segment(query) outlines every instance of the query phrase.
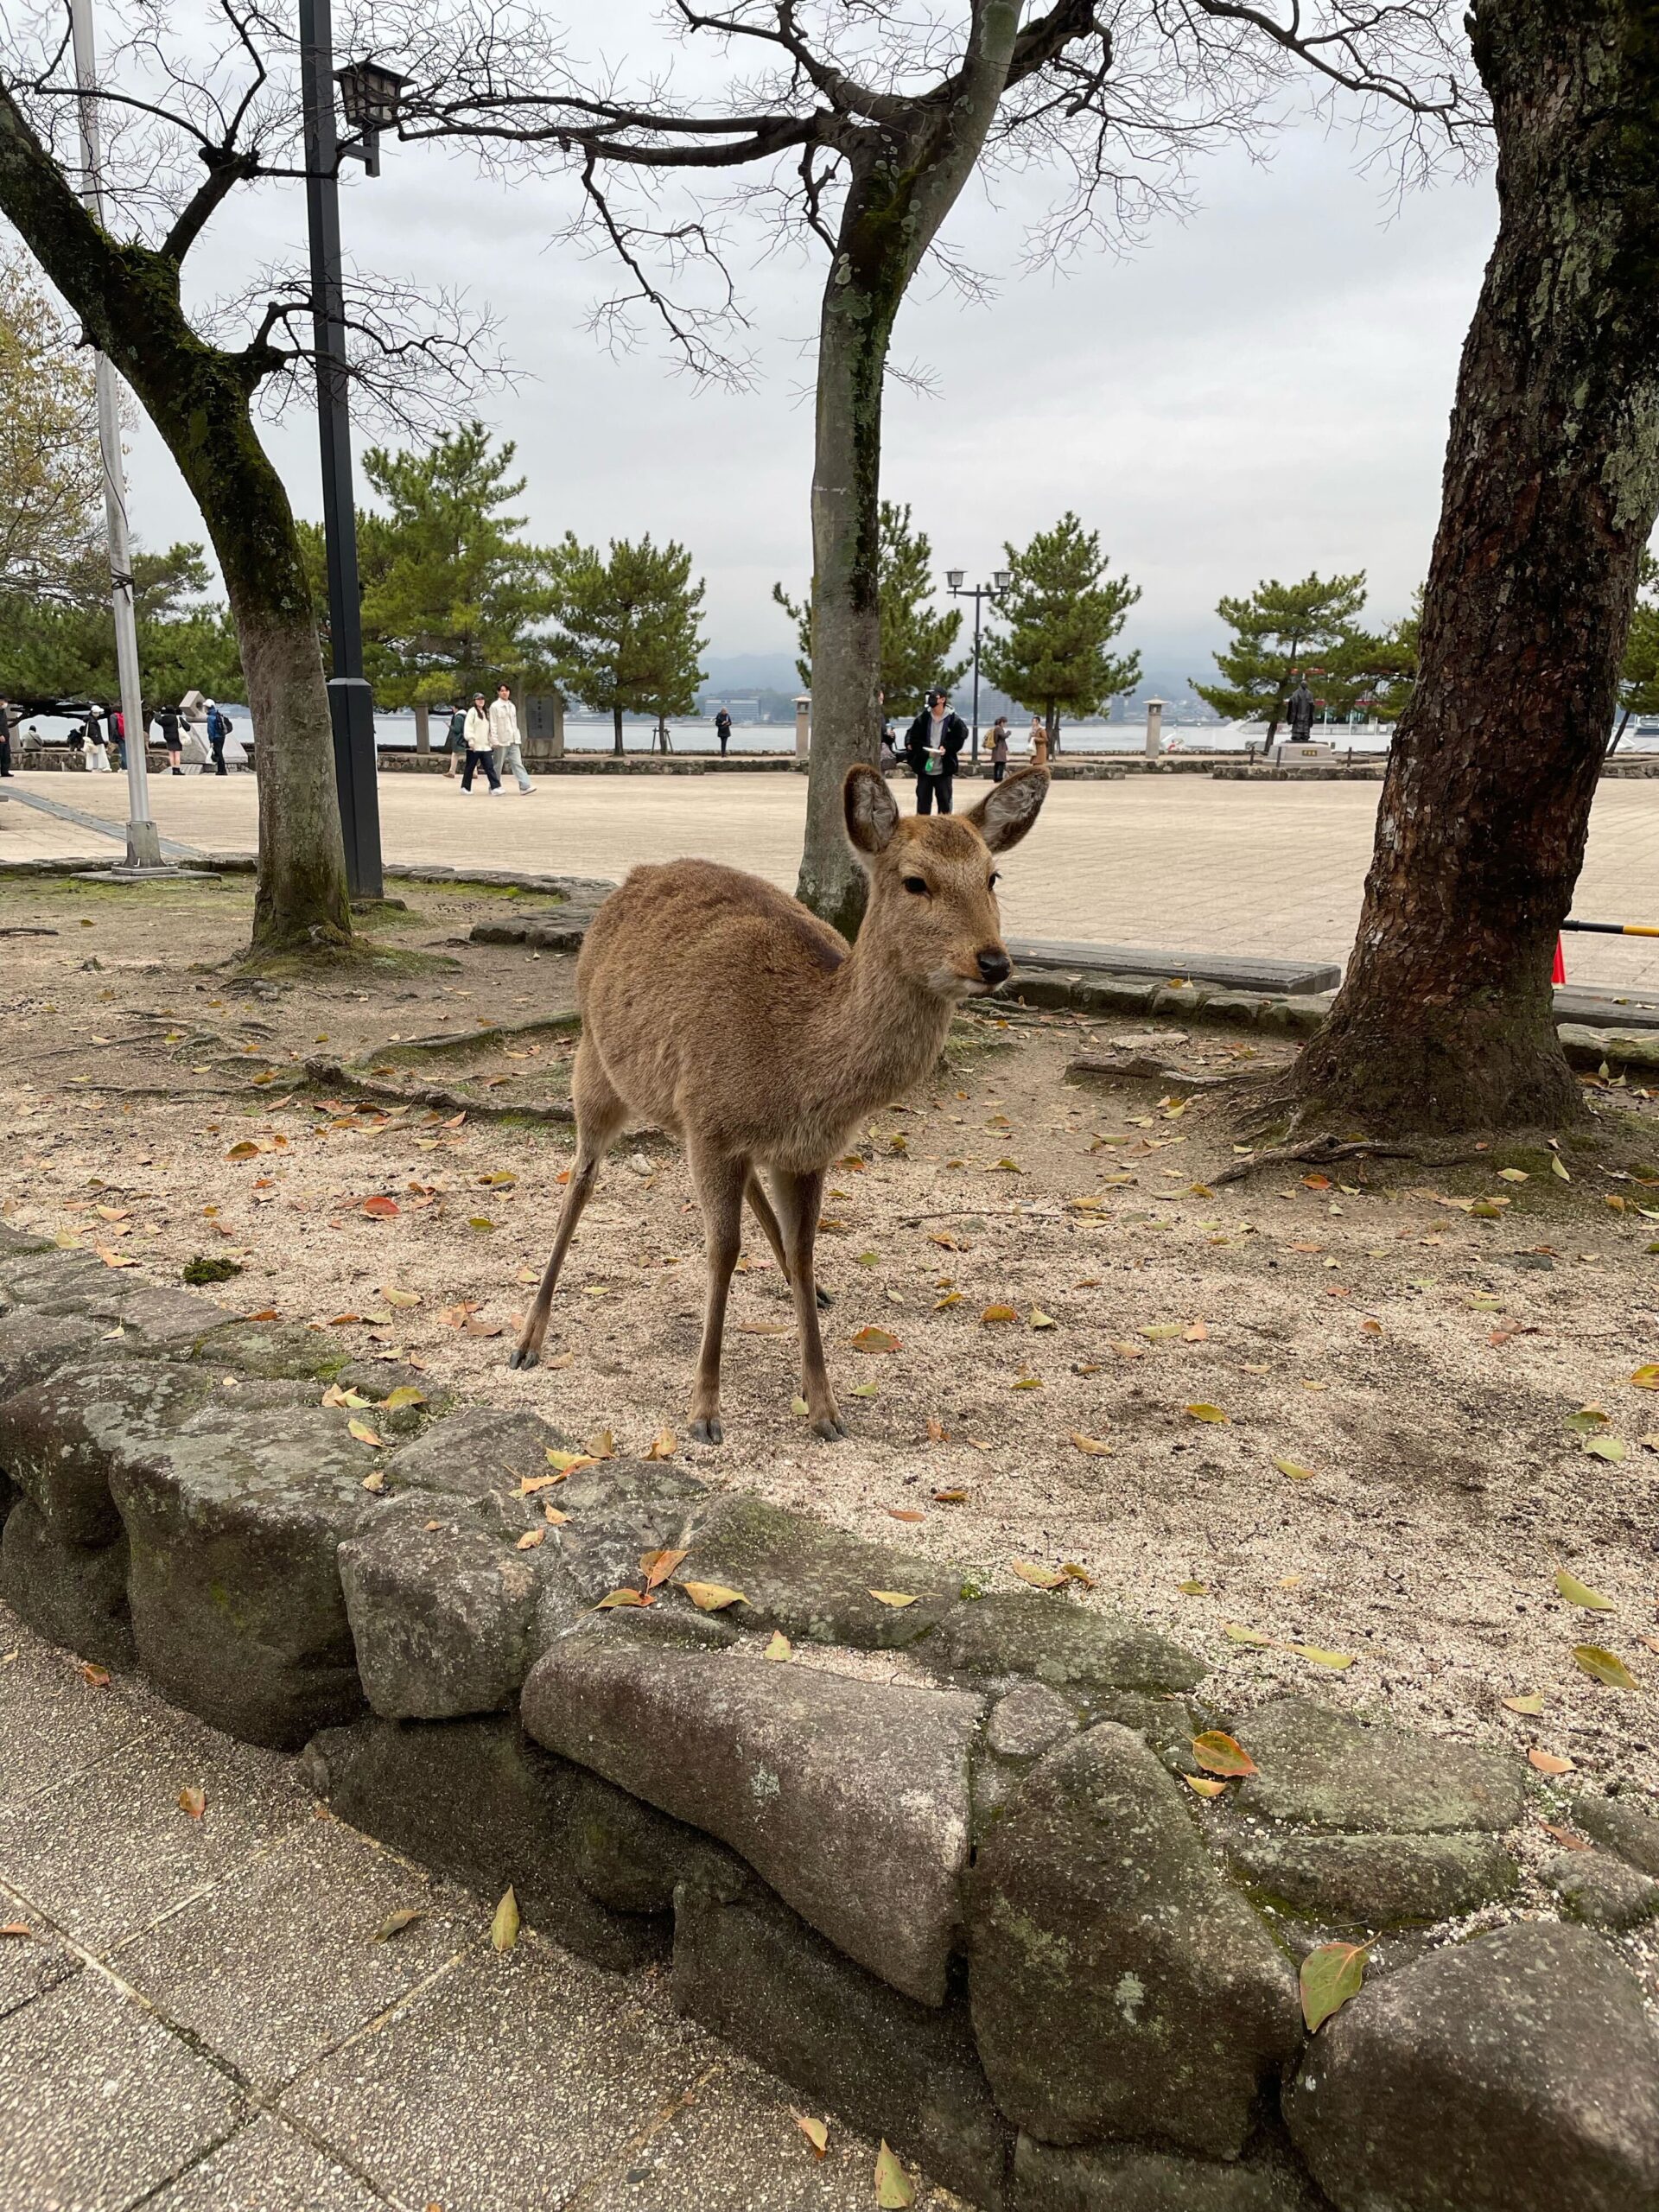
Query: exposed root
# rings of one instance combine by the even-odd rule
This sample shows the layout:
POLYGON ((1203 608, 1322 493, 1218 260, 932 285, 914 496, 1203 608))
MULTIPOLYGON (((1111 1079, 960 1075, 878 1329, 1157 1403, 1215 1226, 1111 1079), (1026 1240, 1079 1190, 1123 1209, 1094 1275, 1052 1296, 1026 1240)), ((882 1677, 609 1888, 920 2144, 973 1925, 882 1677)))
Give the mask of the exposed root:
POLYGON ((450 1113, 463 1112, 472 1118, 516 1120, 567 1126, 574 1122, 574 1109, 569 1102, 553 1102, 543 1104, 512 1104, 480 1100, 438 1086, 393 1085, 352 1071, 337 1062, 315 1058, 305 1060, 304 1071, 311 1081, 367 1100, 403 1106, 424 1106, 450 1113))
MULTIPOLYGON (((1428 1159, 1421 1145, 1365 1139, 1343 1140, 1327 1133, 1301 1144, 1274 1147, 1242 1160, 1209 1178, 1212 1187, 1237 1182, 1260 1169, 1293 1164, 1324 1166, 1356 1158, 1402 1159, 1424 1162, 1428 1159)), ((1465 1163, 1476 1155, 1461 1152, 1435 1156, 1430 1163, 1440 1168, 1465 1163)))

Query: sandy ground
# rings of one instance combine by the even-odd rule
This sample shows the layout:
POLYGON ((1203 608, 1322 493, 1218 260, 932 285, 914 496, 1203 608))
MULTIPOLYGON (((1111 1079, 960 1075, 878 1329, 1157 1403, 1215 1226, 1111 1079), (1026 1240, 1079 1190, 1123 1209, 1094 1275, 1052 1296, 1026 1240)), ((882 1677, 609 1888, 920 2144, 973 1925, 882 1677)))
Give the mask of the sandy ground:
MULTIPOLYGON (((1243 1710, 1278 1687, 1569 1758, 1584 1775, 1659 1791, 1658 1396, 1630 1379, 1659 1355, 1659 1184, 1615 1173, 1564 1132, 1562 1180, 1546 1147, 1438 1171, 1368 1166, 1339 1182, 1281 1168, 1218 1190, 1211 1179, 1239 1158, 1222 1111, 1156 1082, 1068 1079, 1080 1044, 1147 1035, 1146 1026, 1061 1016, 964 1020, 938 1078, 881 1115, 830 1179, 820 1253, 832 1367, 853 1438, 818 1446, 791 1407, 798 1385, 786 1297, 760 1240, 734 1288, 720 1450, 683 1443, 702 1299, 701 1232, 682 1159, 654 1141, 623 1140, 578 1236, 539 1371, 513 1375, 505 1356, 550 1240, 570 1139, 473 1110, 561 1096, 571 1041, 555 1028, 422 1058, 403 1051, 410 1038, 541 1019, 571 1003, 572 962, 467 944, 464 929, 500 903, 463 891, 416 893, 391 940, 453 963, 369 983, 248 987, 216 964, 246 930, 248 889, 233 883, 153 894, 55 882, 0 887, 0 926, 56 931, 4 939, 0 1209, 13 1224, 77 1239, 168 1281, 195 1255, 232 1258, 244 1271, 216 1294, 243 1309, 325 1325, 346 1344, 407 1351, 474 1400, 532 1406, 581 1441, 607 1428, 634 1451, 666 1427, 700 1476, 818 1510, 863 1535, 959 1563, 987 1588, 1020 1587, 1015 1566, 1081 1569, 1052 1600, 1125 1609, 1201 1652, 1219 1706, 1243 1710), (424 1109, 388 1116, 300 1081, 307 1054, 364 1060, 390 1085, 441 1083, 471 1102, 465 1116, 424 1109), (1575 1645, 1611 1648, 1639 1687, 1602 1687, 1574 1662, 1575 1645), (1609 1610, 1586 1611, 1557 1593, 1558 1568, 1605 1596, 1609 1610), (896 1348, 866 1355, 851 1340, 874 1326, 896 1348), (1537 1718, 1505 1711, 1502 1699, 1535 1694, 1537 1718)), ((1266 1065, 1285 1047, 1162 1028, 1150 1051, 1194 1072, 1266 1065)), ((1638 1136, 1656 1103, 1619 1091, 1597 1100, 1638 1136)))
MULTIPOLYGON (((1376 784, 1246 784, 1186 776, 1055 785, 1036 836, 1004 873, 1007 926, 1016 933, 1202 951, 1345 959, 1357 925, 1379 788, 1376 784)), ((753 869, 792 891, 798 866, 806 783, 798 773, 750 773, 699 778, 578 775, 540 779, 532 798, 461 799, 456 785, 441 778, 390 772, 378 781, 385 852, 393 861, 509 867, 618 878, 633 863, 695 853, 753 869)), ((1659 924, 1659 781, 1600 785, 1575 912, 1586 918, 1659 924)), ((154 813, 164 835, 204 849, 251 850, 255 836, 255 779, 246 776, 153 779, 154 813)), ((1659 940, 1573 937, 1568 943, 1568 976, 1576 984, 1659 989, 1659 940)), ((111 841, 16 805, 0 805, 0 858, 68 853, 109 855, 111 841)), ((124 779, 34 772, 5 785, 123 822, 126 805, 124 779)), ((963 784, 963 801, 982 787, 963 784)))

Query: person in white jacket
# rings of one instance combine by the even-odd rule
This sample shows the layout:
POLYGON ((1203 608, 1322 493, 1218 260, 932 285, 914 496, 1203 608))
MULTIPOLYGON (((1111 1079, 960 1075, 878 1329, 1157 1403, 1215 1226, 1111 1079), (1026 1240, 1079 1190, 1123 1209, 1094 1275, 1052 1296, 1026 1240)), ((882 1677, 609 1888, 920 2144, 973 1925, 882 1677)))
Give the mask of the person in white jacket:
POLYGON ((520 795, 533 795, 534 786, 524 764, 516 708, 508 684, 499 684, 497 697, 490 706, 488 715, 494 765, 499 777, 505 768, 512 768, 520 795))
POLYGON ((460 796, 471 796, 474 774, 481 767, 487 782, 490 795, 499 794, 500 784, 493 760, 490 717, 483 693, 475 695, 465 720, 466 760, 460 784, 460 796))

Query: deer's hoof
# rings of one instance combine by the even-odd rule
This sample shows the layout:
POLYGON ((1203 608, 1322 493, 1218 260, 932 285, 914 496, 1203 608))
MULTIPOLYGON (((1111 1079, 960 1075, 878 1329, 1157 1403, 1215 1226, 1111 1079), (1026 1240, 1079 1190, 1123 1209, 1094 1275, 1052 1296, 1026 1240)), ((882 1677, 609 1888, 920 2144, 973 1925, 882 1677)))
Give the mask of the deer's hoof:
POLYGON ((817 1304, 819 1311, 827 1310, 832 1307, 836 1301, 833 1294, 827 1290, 821 1283, 815 1286, 817 1304))
POLYGON ((515 1347, 509 1357, 509 1367, 513 1370, 531 1370, 539 1364, 540 1355, 537 1350, 520 1344, 515 1347))
POLYGON ((717 1417, 694 1420, 690 1425, 690 1438, 692 1442, 709 1446, 718 1446, 724 1440, 721 1423, 717 1417))
POLYGON ((838 1414, 832 1413, 812 1421, 811 1433, 822 1441, 833 1442, 847 1440, 849 1433, 838 1414))

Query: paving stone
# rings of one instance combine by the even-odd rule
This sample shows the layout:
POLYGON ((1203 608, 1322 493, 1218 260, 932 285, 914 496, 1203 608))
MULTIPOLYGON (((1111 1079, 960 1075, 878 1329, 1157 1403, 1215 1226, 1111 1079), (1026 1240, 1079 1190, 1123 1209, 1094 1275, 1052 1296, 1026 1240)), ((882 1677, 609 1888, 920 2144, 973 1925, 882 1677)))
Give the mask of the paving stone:
POLYGON ((0 2021, 0 2202, 22 2212, 123 2212, 191 2159, 232 2132, 246 2109, 231 2082, 163 2026, 92 1974, 84 1973, 0 2021))
POLYGON ((0 1923, 22 1923, 35 1930, 29 1936, 0 1938, 0 2020, 81 1971, 81 1961, 33 1911, 0 1887, 0 1923))
POLYGON ((928 1664, 986 1687, 1001 1687, 1026 1675, 1076 1700, 1094 1719, 1120 1691, 1184 1691, 1195 1686, 1206 1670, 1203 1662, 1168 1640, 1122 1616, 1033 1594, 998 1593, 956 1608, 930 1639, 924 1656, 928 1664))
POLYGON ((107 1543, 87 1545, 60 1542, 31 1501, 21 1497, 0 1527, 0 1595, 38 1634, 64 1650, 108 1667, 130 1669, 137 1662, 127 1597, 128 1547, 124 1532, 107 1543))
POLYGON ((517 1550, 512 1539, 480 1520, 470 1503, 412 1491, 378 1506, 337 1554, 359 1676, 374 1712, 390 1719, 444 1719, 505 1709, 514 1701, 533 1658, 540 1575, 538 1552, 517 1550))
POLYGON ((286 1830, 311 1820, 314 1807, 289 1764, 174 1715, 58 1787, 0 1808, 0 1877, 13 1883, 86 1948, 101 1954, 198 1889, 219 1880, 286 1830), (207 1801, 203 1816, 194 1819, 178 1805, 180 1791, 199 1787, 207 1801))
POLYGON ((775 1507, 747 1492, 721 1497, 698 1531, 679 1575, 741 1589, 749 1602, 743 1617, 747 1625, 780 1630, 793 1639, 869 1649, 902 1648, 920 1640, 958 1602, 963 1574, 910 1551, 867 1542, 814 1518, 775 1507), (885 1605, 871 1595, 874 1588, 912 1594, 918 1602, 901 1609, 885 1605))
MULTIPOLYGON (((561 1607, 565 1626, 618 1586, 638 1584, 642 1554, 664 1548, 684 1549, 695 1543, 700 1525, 714 1507, 710 1491, 693 1476, 671 1465, 640 1460, 613 1460, 575 1471, 555 1493, 557 1507, 569 1517, 553 1534, 574 1601, 561 1607)), ((689 1562, 682 1571, 688 1575, 698 1571, 689 1562)), ((539 1499, 529 1510, 538 1516, 539 1499)))
POLYGON ((261 2113, 187 2173, 149 2201, 144 2212, 383 2212, 385 2199, 365 2187, 353 2175, 279 2120, 261 2113))
POLYGON ((521 1707, 525 1727, 540 1742, 728 1844, 804 1918, 862 1965, 926 2004, 944 1999, 947 1960, 960 1918, 960 1884, 969 1850, 969 1756, 982 1713, 981 1700, 969 1694, 851 1678, 799 1665, 770 1667, 743 1653, 675 1649, 635 1633, 625 1617, 612 1614, 603 1625, 563 1638, 539 1660, 526 1684, 521 1707))
POLYGON ((41 1645, 10 1610, 0 1605, 0 1805, 14 1803, 60 1782, 155 1726, 156 1703, 141 1688, 118 1679, 101 1688, 89 1684, 74 1658, 41 1645))
POLYGON ((1465 1829, 1499 1832, 1515 1826, 1524 1812, 1524 1763, 1515 1754, 1336 1712, 1300 1698, 1287 1697, 1269 1701, 1247 1716, 1236 1731, 1260 1770, 1238 1791, 1238 1809, 1300 1825, 1350 1832, 1409 1834, 1465 1829))
POLYGON ((146 1670, 171 1700, 234 1735, 275 1748, 297 1750, 316 1729, 349 1720, 363 1705, 335 1554, 375 1502, 362 1488, 367 1455, 346 1433, 346 1416, 327 1408, 247 1412, 219 1403, 166 1441, 151 1465, 118 1468, 112 1483, 131 1548, 129 1595, 139 1654, 146 1670))
POLYGON ((1519 1878, 1516 1862, 1496 1838, 1477 1833, 1405 1836, 1331 1834, 1262 1828, 1246 1823, 1222 1832, 1227 1853, 1261 1893, 1289 1911, 1334 1922, 1369 1927, 1451 1918, 1513 1890, 1519 1878))
POLYGON ((1001 2110, 1031 2133, 1058 2144, 1150 2134, 1211 2157, 1236 2158, 1249 2134, 1259 2093, 1298 2049, 1302 2030, 1295 1975, 1257 1916, 1212 1865, 1182 1800, 1185 1794, 1147 1746, 1125 1728, 1107 1722, 1050 1753, 1030 1772, 1020 1797, 982 1841, 969 1881, 972 2013, 980 2051, 1001 2110))
POLYGON ((1616 1931, 1634 1928, 1659 1915, 1659 1883, 1611 1853, 1593 1850, 1562 1852, 1542 1868, 1542 1879, 1560 1900, 1567 1916, 1591 1927, 1616 1931))
MULTIPOLYGON (((665 2022, 639 2004, 628 1987, 527 1937, 505 1955, 484 1947, 425 1989, 375 2031, 336 2051, 286 2093, 282 2107, 351 2157, 377 2183, 411 2206, 436 2202, 461 2212, 517 2212, 568 2204, 584 2179, 620 2161, 668 2106, 693 2086, 718 2053, 696 2029, 665 2022)), ((594 2194, 594 2211, 629 2202, 621 2186, 594 2194)), ((695 2212, 696 2177, 687 2176, 686 2212, 695 2212)))
POLYGON ((204 1332, 229 1319, 226 1309, 209 1300, 107 1268, 91 1253, 64 1249, 13 1265, 0 1262, 0 1294, 8 1289, 46 1315, 73 1315, 123 1329, 128 1351, 186 1351, 204 1332))
POLYGON ((400 1723, 372 1719, 321 1734, 307 1747, 303 1764, 309 1783, 344 1820, 493 1900, 512 1885, 525 1922, 596 1964, 620 1973, 665 1954, 675 1884, 690 1877, 718 1883, 729 1859, 720 1846, 528 1739, 513 1715, 447 1722, 400 1723))
POLYGON ((210 1891, 118 1951, 116 1962, 122 1975, 171 2018, 191 2028, 264 2092, 282 2086, 388 2007, 482 1930, 489 1912, 475 1897, 404 1866, 334 1821, 324 1821, 289 1833, 240 1868, 234 1881, 210 1891), (373 1940, 390 1913, 405 1908, 417 1908, 424 1916, 387 1941, 373 1940))
POLYGON ((1583 1929, 1525 1922, 1441 1949, 1372 1980, 1319 2031, 1283 2102, 1296 2145, 1341 2212, 1637 2212, 1659 2200, 1659 2044, 1645 2014, 1640 1985, 1603 1941, 1583 1929))
POLYGON ((1046 2145, 1022 2134, 1015 2153, 1014 2212, 1313 2212, 1314 2196, 1306 2179, 1287 2159, 1225 2164, 1127 2145, 1077 2149, 1046 2145))
POLYGON ((1571 1816, 1576 1827, 1642 1873, 1659 1879, 1659 1816, 1651 1807, 1651 1801, 1637 1801, 1625 1796, 1598 1796, 1586 1793, 1573 1800, 1571 1816))
POLYGON ((995 2110, 962 2003, 938 2008, 918 2005, 847 1959, 756 1883, 733 1897, 717 1897, 688 1882, 677 1899, 671 1990, 675 2005, 791 2083, 808 2111, 836 2115, 920 2164, 933 2177, 991 2212, 1004 2205, 1013 2132, 995 2110))

